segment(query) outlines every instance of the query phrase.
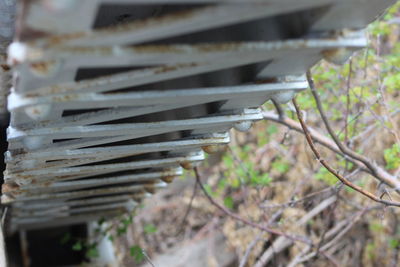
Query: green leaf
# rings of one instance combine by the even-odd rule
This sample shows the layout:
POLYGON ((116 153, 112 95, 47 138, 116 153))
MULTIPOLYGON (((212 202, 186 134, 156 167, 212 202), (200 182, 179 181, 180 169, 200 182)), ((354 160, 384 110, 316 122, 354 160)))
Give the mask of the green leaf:
POLYGON ((393 249, 394 249, 398 248, 400 244, 399 240, 395 239, 396 238, 391 238, 389 241, 389 246, 393 249))
POLYGON ((372 232, 376 232, 378 233, 383 231, 384 230, 384 226, 381 223, 373 222, 371 224, 370 222, 369 228, 372 232))
POLYGON ((227 178, 222 178, 218 183, 218 189, 223 190, 226 188, 227 184, 227 178))
POLYGON ((97 248, 98 247, 92 247, 88 249, 85 254, 87 258, 89 258, 90 259, 99 257, 99 252, 97 248))
POLYGON ((146 224, 144 227, 144 232, 147 234, 152 234, 157 232, 157 229, 155 225, 151 224, 146 224))
POLYGON ((121 236, 121 235, 126 233, 127 229, 127 227, 125 226, 121 226, 123 227, 118 227, 117 230, 117 236, 121 236))
POLYGON ((277 160, 272 163, 272 168, 282 174, 286 173, 290 168, 289 164, 283 160, 277 160))
POLYGON ((222 159, 224 163, 225 167, 230 168, 228 169, 233 168, 234 168, 234 161, 231 155, 225 154, 222 159))
POLYGON ((380 35, 389 35, 391 31, 390 25, 387 22, 383 21, 377 21, 373 23, 368 27, 369 32, 375 37, 379 36, 380 35))
POLYGON ((251 178, 251 184, 254 186, 266 186, 270 184, 272 180, 268 173, 261 174, 258 172, 254 174, 253 174, 251 178))
POLYGON ((352 193, 356 192, 353 188, 346 186, 344 188, 347 192, 352 193))
POLYGON ((384 84, 387 88, 387 91, 390 93, 392 93, 399 89, 400 83, 400 73, 396 73, 391 75, 386 76, 385 81, 384 79, 384 84))
POLYGON ((230 196, 229 196, 225 198, 224 201, 224 205, 229 209, 233 209, 234 207, 234 201, 232 197, 230 196))
POLYGON ((77 251, 81 251, 83 249, 83 245, 81 241, 77 241, 72 247, 72 250, 77 251))
POLYGON ((324 167, 321 167, 317 173, 316 173, 314 177, 318 180, 319 180, 323 181, 329 185, 335 185, 338 180, 337 178, 324 167))
POLYGON ((240 187, 241 183, 240 179, 235 177, 234 178, 230 178, 229 180, 231 187, 235 189, 240 187))
POLYGON ((278 131, 278 127, 276 125, 272 124, 273 125, 268 126, 267 130, 268 134, 272 135, 273 134, 277 133, 278 131))
POLYGON ((134 259, 136 263, 141 263, 145 258, 141 247, 137 245, 130 247, 130 254, 134 259))
POLYGON ((204 186, 205 191, 206 189, 207 194, 211 196, 215 196, 216 195, 215 191, 214 193, 210 185, 206 184, 204 186))
POLYGON ((270 184, 272 180, 272 179, 269 175, 268 173, 264 173, 261 177, 259 181, 259 185, 266 186, 270 184))
POLYGON ((387 149, 384 150, 384 156, 386 163, 386 165, 387 169, 392 170, 396 169, 400 167, 400 145, 398 144, 394 144, 391 148, 387 149))
POLYGON ((376 249, 376 247, 374 243, 368 243, 366 247, 366 252, 369 258, 372 260, 376 257, 375 253, 376 249))
POLYGON ((125 226, 128 226, 132 224, 133 222, 133 216, 130 215, 126 218, 122 219, 121 223, 125 226))
POLYGON ((246 152, 246 156, 251 150, 252 152, 252 149, 250 145, 246 145, 244 146, 243 147, 243 151, 246 152))
MULTIPOLYGON (((247 176, 247 171, 243 168, 240 167, 236 169, 236 173, 238 177, 239 176, 241 179, 245 179, 248 175, 247 176)), ((250 168, 249 171, 250 173, 250 168)))

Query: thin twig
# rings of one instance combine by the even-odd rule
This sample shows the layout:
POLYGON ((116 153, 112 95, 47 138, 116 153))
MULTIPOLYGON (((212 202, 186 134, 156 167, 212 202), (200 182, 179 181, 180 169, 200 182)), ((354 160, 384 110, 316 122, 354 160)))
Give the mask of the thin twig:
POLYGON ((322 255, 332 263, 335 267, 339 267, 341 266, 333 256, 325 252, 321 252, 322 255))
POLYGON ((329 134, 335 143, 342 153, 348 156, 361 162, 371 171, 372 175, 381 181, 393 187, 398 191, 400 191, 400 184, 394 176, 388 173, 381 168, 375 164, 369 159, 364 156, 360 155, 343 145, 339 139, 336 135, 330 124, 328 119, 323 109, 322 104, 317 91, 313 79, 309 70, 307 73, 307 79, 309 83, 311 91, 315 100, 318 110, 326 128, 329 134))
POLYGON ((368 66, 369 54, 370 47, 368 45, 365 50, 365 54, 364 65, 365 66, 364 69, 364 79, 367 79, 367 73, 368 75, 367 69, 369 65, 368 66))
POLYGON ((197 183, 195 183, 193 187, 193 191, 191 196, 190 201, 184 216, 183 217, 182 221, 181 221, 179 229, 176 235, 180 234, 183 231, 185 222, 186 222, 187 218, 191 211, 193 204, 193 202, 197 192, 197 183))
POLYGON ((299 253, 293 258, 292 259, 288 264, 287 267, 293 267, 298 266, 299 263, 302 257, 308 253, 311 249, 311 247, 309 246, 305 246, 301 252, 299 253))
MULTIPOLYGON (((313 80, 310 72, 307 72, 307 79, 309 83, 311 91, 313 95, 319 112, 326 128, 329 134, 340 150, 345 154, 362 162, 368 168, 374 173, 375 173, 375 166, 367 159, 360 155, 356 153, 355 153, 343 145, 339 139, 336 135, 330 124, 328 119, 324 111, 323 110, 322 104, 317 91, 313 80)), ((295 105, 296 111, 298 114, 297 109, 295 105)), ((301 117, 303 116, 300 113, 301 117)))
POLYGON ((331 173, 336 177, 344 184, 360 193, 374 201, 380 203, 390 206, 395 206, 400 207, 400 202, 396 202, 384 200, 377 197, 371 193, 354 184, 344 177, 337 171, 330 166, 321 156, 319 152, 316 148, 313 142, 312 138, 306 125, 303 120, 301 111, 297 104, 296 99, 293 99, 293 104, 296 110, 296 113, 305 134, 306 139, 310 147, 317 159, 320 163, 322 165, 331 173))
MULTIPOLYGON (((231 146, 228 146, 228 150, 231 154, 232 155, 234 160, 234 164, 239 165, 239 167, 243 170, 244 170, 246 177, 246 179, 250 181, 252 178, 250 172, 248 168, 236 153, 232 148, 231 146)), ((241 190, 243 193, 243 200, 245 205, 249 204, 248 194, 249 194, 247 185, 246 187, 245 185, 246 183, 243 179, 243 177, 239 176, 240 182, 241 180, 240 186, 241 190)), ((245 212, 248 214, 246 214, 250 219, 251 217, 246 208, 245 212)))
MULTIPOLYGON (((310 127, 309 131, 311 138, 312 136, 313 141, 318 143, 341 156, 346 157, 346 156, 338 147, 333 141, 317 131, 311 128, 310 127)), ((287 117, 280 121, 278 114, 271 112, 263 112, 264 119, 273 121, 286 126, 287 127, 300 133, 304 134, 301 124, 287 117)), ((349 161, 358 166, 363 171, 371 174, 370 170, 365 168, 365 165, 361 162, 355 159, 349 158, 349 161)))
MULTIPOLYGON (((352 61, 350 58, 349 65, 349 71, 346 84, 346 103, 345 122, 344 130, 345 136, 345 141, 347 145, 348 143, 348 137, 349 139, 348 132, 348 118, 350 114, 350 89, 351 81, 352 65, 352 61)), ((348 164, 346 160, 346 165, 348 164)))
POLYGON ((245 267, 251 252, 256 245, 260 240, 262 240, 258 235, 248 246, 244 255, 240 262, 239 267, 245 267))
POLYGON ((381 80, 380 79, 380 84, 378 87, 378 89, 380 93, 383 110, 385 114, 385 116, 390 123, 393 128, 394 129, 391 129, 388 127, 389 132, 395 137, 396 141, 396 143, 400 145, 400 141, 399 130, 397 126, 397 123, 393 120, 391 115, 390 113, 390 109, 385 96, 384 88, 385 86, 381 80))
MULTIPOLYGON (((393 224, 391 233, 394 238, 398 238, 399 224, 399 220, 397 214, 393 211, 395 210, 391 209, 391 213, 393 218, 393 224)), ((393 248, 391 260, 391 267, 395 267, 398 266, 399 250, 400 249, 398 245, 396 245, 395 248, 393 248)))
POLYGON ((316 192, 313 192, 299 199, 293 200, 291 200, 287 202, 279 204, 262 204, 261 203, 260 208, 265 209, 277 208, 281 207, 285 208, 289 207, 293 207, 297 204, 301 202, 303 202, 320 194, 326 193, 330 191, 334 191, 335 190, 334 186, 336 185, 333 185, 333 186, 326 188, 316 192))
MULTIPOLYGON (((329 229, 330 228, 326 227, 323 232, 321 236, 320 240, 317 245, 316 252, 316 257, 319 255, 322 244, 325 242, 325 238, 327 233, 329 229)), ((337 199, 332 207, 330 207, 329 213, 326 220, 329 224, 329 222, 334 220, 334 211, 336 208, 338 203, 338 199, 337 199)), ((338 193, 340 192, 337 192, 337 196, 338 198, 338 193)))
MULTIPOLYGON (((262 255, 259 258, 254 267, 261 267, 266 265, 272 258, 276 253, 280 253, 293 244, 291 241, 286 238, 281 236, 274 240, 274 241, 268 249, 264 251, 262 255)), ((302 216, 299 220, 296 221, 296 225, 299 227, 303 227, 313 218, 319 214, 335 202, 336 202, 337 198, 336 196, 332 196, 325 199, 317 205, 306 214, 302 216)), ((310 246, 313 247, 315 246, 310 246)))
MULTIPOLYGON (((355 224, 355 223, 370 209, 366 208, 365 209, 357 213, 345 227, 338 233, 335 236, 332 240, 323 246, 321 247, 321 251, 326 251, 339 241, 355 224)), ((311 252, 311 253, 303 257, 299 262, 299 263, 307 261, 313 258, 316 254, 316 252, 311 252)))
MULTIPOLYGON (((371 171, 367 169, 364 163, 347 155, 343 153, 333 141, 317 131, 309 127, 309 132, 314 142, 318 143, 339 155, 346 158, 349 161, 358 167, 362 171, 367 173, 373 175, 371 171)), ((273 112, 264 111, 263 114, 264 119, 278 123, 284 125, 292 130, 304 134, 301 124, 295 121, 290 118, 286 117, 284 119, 280 120, 278 115, 273 112)), ((380 167, 378 167, 379 171, 379 177, 373 176, 381 182, 386 184, 395 189, 397 193, 400 193, 400 186, 399 182, 396 177, 388 173, 380 167)), ((368 131, 373 128, 372 126, 368 131)), ((400 111, 399 109, 396 113, 400 111)), ((375 126, 375 124, 372 125, 375 126)))
POLYGON ((148 263, 153 267, 155 267, 155 266, 152 262, 150 258, 144 249, 142 249, 142 253, 148 263))
POLYGON ((214 200, 208 193, 201 181, 200 175, 197 167, 195 167, 194 170, 196 178, 196 180, 204 194, 211 204, 218 208, 221 211, 230 217, 245 224, 258 229, 274 235, 284 236, 294 242, 296 241, 307 244, 311 244, 313 243, 309 240, 303 237, 294 236, 294 235, 287 234, 278 230, 272 229, 268 227, 259 224, 246 219, 234 213, 223 206, 214 200))

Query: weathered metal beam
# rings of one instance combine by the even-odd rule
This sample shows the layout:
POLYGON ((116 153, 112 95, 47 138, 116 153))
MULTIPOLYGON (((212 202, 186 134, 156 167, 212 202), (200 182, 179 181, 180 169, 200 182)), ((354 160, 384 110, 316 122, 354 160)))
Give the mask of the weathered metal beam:
POLYGON ((69 180, 76 179, 91 175, 97 175, 129 170, 134 170, 150 168, 168 168, 175 167, 188 162, 198 162, 204 160, 204 155, 200 152, 193 155, 162 158, 160 159, 135 161, 126 163, 102 164, 98 164, 90 166, 82 166, 78 163, 72 164, 76 167, 68 167, 58 166, 54 168, 41 168, 30 170, 29 169, 21 172, 9 173, 4 174, 7 182, 15 181, 18 184, 23 184, 35 182, 57 180, 69 180))
POLYGON ((335 63, 343 63, 355 51, 366 45, 366 40, 359 30, 395 0, 123 0, 105 0, 69 1, 47 0, 21 1, 22 10, 18 22, 19 28, 14 42, 9 48, 8 62, 15 77, 8 100, 8 109, 11 114, 11 125, 8 129, 8 150, 5 157, 7 165, 4 175, 5 183, 2 188, 2 203, 10 204, 15 209, 11 219, 14 229, 27 229, 90 221, 105 216, 115 216, 134 207, 143 198, 166 185, 173 177, 182 173, 181 167, 191 168, 205 159, 202 151, 213 152, 230 141, 228 131, 232 128, 244 131, 249 129, 254 121, 261 119, 258 107, 270 99, 285 104, 298 92, 309 87, 302 75, 322 57, 335 63), (133 8, 135 12, 130 22, 119 22, 118 14, 128 12, 133 8), (148 15, 148 11, 160 5, 169 7, 158 16, 148 15), (102 13, 105 6, 112 12, 102 13))
MULTIPOLYGON (((61 44, 95 46, 104 45, 130 44, 147 42, 169 37, 216 28, 258 19, 260 18, 298 11, 313 7, 322 6, 333 2, 328 0, 320 0, 316 2, 312 0, 303 1, 290 1, 290 4, 274 3, 260 3, 237 6, 227 5, 222 4, 214 6, 192 9, 185 12, 180 12, 160 17, 156 17, 141 21, 127 23, 122 26, 117 26, 91 31, 89 26, 86 21, 80 25, 81 15, 77 11, 64 12, 64 18, 61 20, 56 20, 54 15, 53 19, 54 23, 44 23, 41 21, 44 16, 51 17, 51 13, 42 8, 35 8, 28 18, 30 27, 39 28, 53 34, 69 31, 64 35, 58 35, 42 38, 32 43, 36 46, 48 47, 61 44)), ((94 6, 90 3, 85 6, 94 6)))

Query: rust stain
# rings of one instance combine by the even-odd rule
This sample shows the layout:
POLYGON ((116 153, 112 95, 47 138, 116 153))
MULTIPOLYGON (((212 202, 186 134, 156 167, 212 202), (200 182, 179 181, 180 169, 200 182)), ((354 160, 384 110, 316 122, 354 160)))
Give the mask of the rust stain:
POLYGON ((266 79, 261 79, 254 82, 257 84, 266 84, 277 83, 278 81, 278 79, 276 78, 268 78, 266 79))
MULTIPOLYGON (((54 85, 47 87, 45 93, 48 94, 59 94, 66 93, 71 91, 82 90, 86 88, 91 88, 100 85, 112 84, 114 77, 123 74, 123 73, 115 75, 106 75, 96 78, 83 81, 75 82, 71 85, 54 85)), ((164 73, 176 71, 181 69, 195 67, 200 65, 197 63, 190 63, 188 64, 167 65, 155 68, 150 68, 154 70, 153 71, 154 75, 158 75, 164 73)), ((44 93, 40 92, 34 93, 36 92, 29 92, 25 95, 28 97, 38 97, 43 95, 44 93)), ((137 71, 139 73, 144 71, 148 71, 149 69, 145 68, 137 71)))
POLYGON ((176 53, 185 52, 185 50, 178 46, 170 45, 147 45, 143 46, 135 46, 131 48, 134 52, 139 53, 176 53))
POLYGON ((58 49, 58 51, 63 52, 75 53, 88 54, 93 54, 107 55, 111 55, 113 50, 112 47, 105 47, 107 46, 101 47, 89 47, 79 46, 75 46, 73 47, 63 47, 58 49))
POLYGON ((189 161, 183 161, 185 162, 181 162, 180 165, 181 167, 187 170, 190 170, 194 168, 193 164, 189 161))
POLYGON ((238 50, 241 48, 245 47, 246 43, 236 42, 227 42, 229 43, 210 44, 188 45, 152 45, 134 46, 130 48, 137 53, 188 53, 192 49, 198 52, 203 53, 217 52, 230 51, 238 50))
POLYGON ((154 187, 152 186, 145 186, 144 188, 146 192, 151 193, 149 194, 154 194, 156 191, 154 187))
POLYGON ((338 52, 339 54, 339 49, 335 48, 333 49, 328 49, 321 52, 322 55, 326 58, 332 58, 336 56, 337 56, 338 52))
POLYGON ((196 9, 186 10, 163 16, 150 18, 123 24, 119 24, 115 26, 109 27, 103 29, 95 30, 93 33, 89 32, 79 32, 57 35, 49 36, 48 38, 49 33, 38 32, 34 32, 34 34, 28 34, 27 28, 24 24, 24 32, 20 35, 26 35, 28 39, 38 38, 42 37, 46 42, 46 47, 58 46, 69 41, 75 40, 86 37, 90 38, 94 38, 117 34, 134 30, 139 30, 148 27, 165 24, 177 21, 186 19, 191 17, 198 13, 202 13, 206 8, 198 8, 196 9))
POLYGON ((35 115, 37 115, 41 114, 40 110, 36 108, 32 108, 31 110, 30 108, 30 112, 35 115))
POLYGON ((13 176, 13 178, 23 179, 26 180, 24 179, 30 180, 31 178, 31 176, 29 175, 24 175, 19 173, 23 173, 26 171, 22 170, 17 170, 19 171, 15 171, 11 173, 8 174, 13 176))
POLYGON ((132 199, 137 202, 139 202, 143 199, 144 195, 144 192, 139 192, 133 195, 131 195, 132 199))
POLYGON ((17 34, 15 35, 19 36, 19 40, 24 42, 28 42, 39 38, 48 38, 51 34, 47 32, 35 29, 32 28, 26 25, 25 24, 22 28, 21 26, 19 32, 17 27, 17 34))
POLYGON ((39 62, 31 63, 30 66, 31 69, 34 73, 42 75, 48 75, 54 68, 56 64, 56 62, 54 61, 50 61, 46 62, 39 62))
POLYGON ((48 38, 47 37, 47 42, 50 47, 59 45, 65 42, 80 38, 87 36, 87 33, 85 32, 75 32, 77 33, 72 33, 60 35, 54 35, 48 38))
POLYGON ((179 70, 185 68, 195 67, 199 65, 198 63, 192 63, 188 64, 179 64, 171 66, 172 65, 166 65, 156 69, 154 73, 156 76, 156 74, 160 74, 169 72, 179 70))
POLYGON ((175 178, 175 176, 164 176, 166 177, 162 177, 161 180, 167 183, 172 183, 175 178))
POLYGON ((191 17, 200 12, 203 12, 205 8, 195 9, 181 11, 170 14, 163 16, 157 17, 153 17, 141 20, 128 23, 121 24, 111 27, 103 29, 96 31, 103 34, 111 34, 116 33, 133 30, 139 30, 150 26, 159 25, 165 24, 181 20, 187 19, 191 17))
POLYGON ((202 150, 205 152, 209 154, 213 154, 218 152, 222 150, 222 146, 216 145, 207 145, 209 146, 204 146, 203 145, 202 150))
POLYGON ((56 96, 51 99, 55 102, 66 102, 75 100, 79 99, 79 95, 75 94, 64 94, 66 95, 56 96))
POLYGON ((14 192, 14 191, 19 189, 20 188, 18 184, 14 183, 7 183, 2 185, 2 193, 9 193, 14 192))
POLYGON ((2 64, 0 65, 4 72, 5 71, 10 71, 10 69, 11 69, 9 65, 5 64, 2 64))
POLYGON ((232 43, 234 42, 230 43, 212 44, 204 44, 196 46, 194 47, 200 52, 219 52, 223 51, 236 50, 244 46, 243 45, 242 43, 232 43))

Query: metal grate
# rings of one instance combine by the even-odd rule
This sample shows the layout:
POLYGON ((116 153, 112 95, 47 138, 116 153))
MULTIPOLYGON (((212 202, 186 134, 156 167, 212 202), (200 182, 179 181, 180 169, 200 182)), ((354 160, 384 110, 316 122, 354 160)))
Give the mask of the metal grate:
POLYGON ((356 30, 364 27, 395 0, 125 0, 45 0, 29 1, 19 1, 18 29, 14 43, 9 48, 8 62, 13 67, 14 81, 8 103, 11 120, 7 135, 9 146, 6 157, 2 202, 12 205, 11 225, 15 230, 78 223, 115 215, 135 207, 141 199, 161 188, 182 172, 182 167, 190 168, 204 160, 204 151, 212 152, 229 142, 229 131, 232 127, 242 131, 248 130, 253 122, 263 118, 258 107, 270 99, 283 103, 289 101, 295 93, 309 87, 302 74, 322 58, 338 63, 344 62, 356 50, 367 45, 363 33, 356 30), (109 12, 101 12, 105 6, 109 12))

